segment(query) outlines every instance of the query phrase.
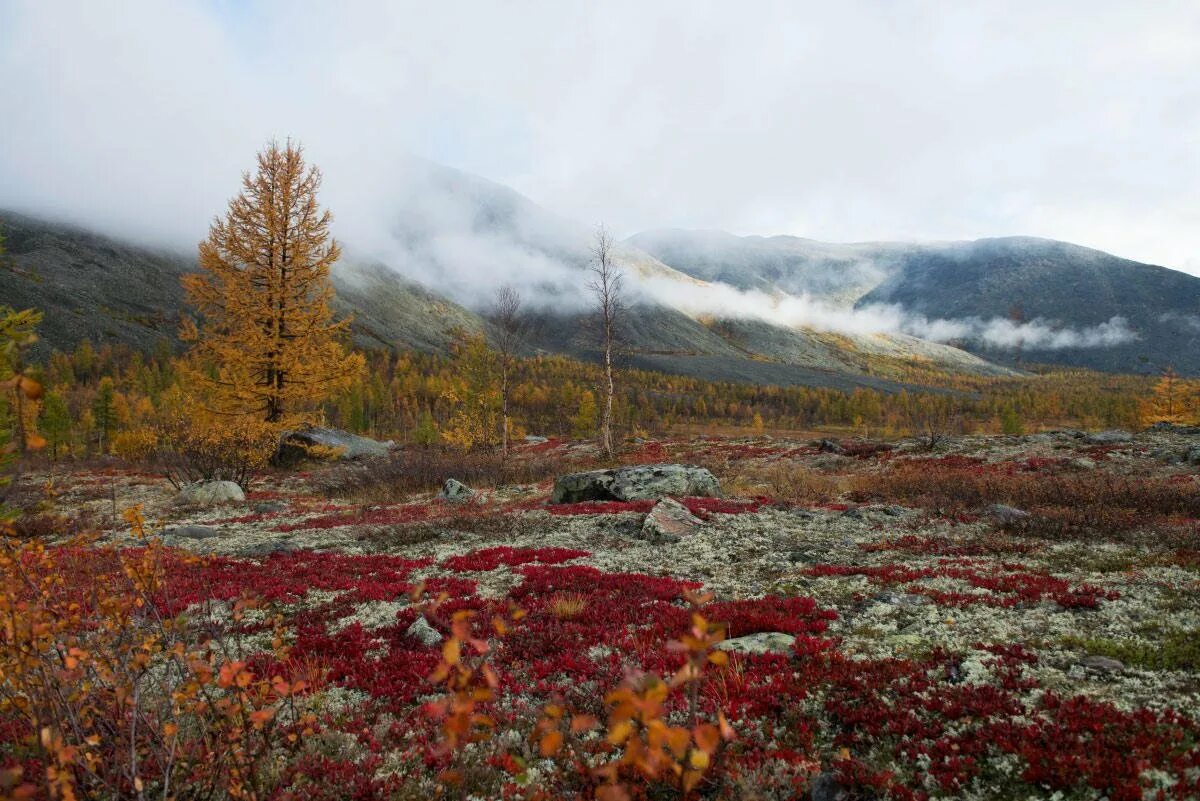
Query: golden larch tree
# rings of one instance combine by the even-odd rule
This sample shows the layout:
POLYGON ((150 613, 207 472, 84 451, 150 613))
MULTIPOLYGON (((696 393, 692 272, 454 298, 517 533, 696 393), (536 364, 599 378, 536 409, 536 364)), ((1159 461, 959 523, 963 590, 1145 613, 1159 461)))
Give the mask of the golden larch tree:
POLYGON ((1147 425, 1159 422, 1181 423, 1190 420, 1193 410, 1193 390, 1186 381, 1181 378, 1172 367, 1167 367, 1162 372, 1158 381, 1155 385, 1151 395, 1142 402, 1141 408, 1143 424, 1147 425))
POLYGON ((184 324, 183 338, 192 342, 190 377, 205 396, 211 411, 223 415, 252 415, 267 423, 292 424, 317 403, 350 385, 363 368, 362 356, 347 352, 340 341, 350 320, 335 320, 330 305, 334 294, 328 275, 341 252, 330 234, 331 213, 320 208, 316 199, 322 173, 314 166, 306 166, 301 148, 289 142, 282 147, 274 142, 258 154, 256 174, 244 173, 242 192, 231 200, 225 216, 214 220, 207 239, 199 245, 200 273, 185 275, 183 282, 187 297, 201 322, 184 324))

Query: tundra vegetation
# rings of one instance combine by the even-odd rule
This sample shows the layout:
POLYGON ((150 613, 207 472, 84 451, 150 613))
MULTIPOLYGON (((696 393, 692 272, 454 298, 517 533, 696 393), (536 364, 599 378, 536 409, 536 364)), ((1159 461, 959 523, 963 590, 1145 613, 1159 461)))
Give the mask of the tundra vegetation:
MULTIPOLYGON (((270 146, 202 247, 202 272, 188 281, 198 318, 184 356, 84 344, 39 364, 25 363, 39 314, 0 308, 0 503, 4 503, 0 579, 0 797, 16 799, 681 799, 1194 798, 1200 795, 1200 386, 1168 369, 1154 378, 1048 370, 1004 379, 922 374, 926 390, 895 394, 718 384, 621 368, 618 338, 601 366, 525 353, 519 297, 501 294, 492 313, 492 338, 464 336, 450 354, 354 352, 329 311, 328 268, 338 254, 314 195, 320 180, 293 145, 270 146), (550 504, 555 478, 591 469, 646 464, 704 466, 722 483, 723 497, 617 498, 550 504), (323 424, 394 443, 358 460, 336 447, 310 447, 307 462, 285 468, 272 459, 285 430, 323 424), (246 490, 212 503, 183 502, 172 485, 229 480, 246 490), (671 537, 647 524, 673 514, 671 537)), ((599 239, 595 280, 620 276, 599 239)))

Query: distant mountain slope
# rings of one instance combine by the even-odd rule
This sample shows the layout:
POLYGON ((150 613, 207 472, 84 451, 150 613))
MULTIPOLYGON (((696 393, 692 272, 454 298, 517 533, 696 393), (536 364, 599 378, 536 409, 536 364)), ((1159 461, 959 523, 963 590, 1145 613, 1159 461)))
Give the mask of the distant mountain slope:
MULTIPOLYGON (((97 344, 123 343, 148 351, 164 340, 174 346, 184 300, 178 276, 195 268, 195 260, 180 254, 139 246, 68 225, 0 211, 10 262, 0 273, 0 297, 7 304, 47 311, 35 357, 53 348, 70 349, 85 337, 97 344)), ((622 330, 623 361, 629 365, 713 379, 779 384, 814 384, 826 386, 900 388, 906 364, 982 373, 994 372, 996 368, 960 350, 915 340, 898 347, 903 338, 857 341, 745 320, 699 320, 671 307, 634 298, 622 330)), ((362 346, 444 350, 458 330, 482 330, 485 325, 477 314, 375 261, 347 258, 334 269, 338 314, 354 314, 353 335, 362 346)), ((546 352, 596 359, 595 338, 588 335, 586 307, 576 298, 557 305, 529 305, 538 323, 530 346, 546 352)), ((674 275, 682 282, 695 283, 643 254, 624 249, 623 260, 633 274, 674 275)), ((580 270, 586 262, 586 246, 573 249, 580 270)))
MULTIPOLYGON (((197 268, 193 257, 127 243, 72 226, 0 211, 9 264, 0 269, 0 302, 19 308, 34 307, 46 312, 34 354, 44 354, 53 348, 69 349, 85 338, 96 344, 123 343, 148 352, 164 339, 174 345, 184 302, 179 276, 197 268)), ((375 263, 344 261, 335 267, 336 313, 354 315, 353 335, 359 344, 372 347, 408 347, 426 350, 445 348, 457 329, 480 330, 483 325, 476 315, 375 263)))
POLYGON ((912 311, 943 318, 1002 317, 1018 305, 1027 319, 1041 318, 1080 328, 1102 324, 1115 316, 1123 317, 1139 338, 1117 346, 1052 350, 1026 349, 1023 355, 1029 361, 1067 364, 1113 371, 1146 372, 1170 364, 1185 373, 1200 374, 1200 278, 1161 267, 1144 264, 1065 242, 1021 237, 1013 237, 933 245, 922 252, 903 255, 894 274, 860 299, 857 304, 897 303, 912 311))
MULTIPOLYGON (((1005 318, 1018 306, 1027 320, 1041 319, 1056 326, 1083 330, 1122 316, 1137 339, 1109 347, 1025 348, 1021 355, 1025 361, 1080 366, 1112 371, 1149 372, 1171 363, 1182 372, 1200 375, 1200 278, 1063 242, 1025 237, 986 239, 970 242, 833 244, 792 237, 737 237, 718 231, 648 231, 626 240, 672 267, 700 279, 722 281, 744 289, 814 295, 835 306, 894 304, 932 319, 1005 318)), ((966 341, 960 345, 992 361, 1013 359, 1015 350, 966 341)))

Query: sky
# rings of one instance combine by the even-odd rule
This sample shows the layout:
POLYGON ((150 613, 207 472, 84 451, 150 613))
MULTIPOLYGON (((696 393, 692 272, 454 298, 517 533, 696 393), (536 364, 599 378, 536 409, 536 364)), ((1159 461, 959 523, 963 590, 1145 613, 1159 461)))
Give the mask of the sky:
POLYGON ((267 139, 299 139, 326 174, 324 201, 341 217, 368 213, 404 174, 397 165, 413 154, 508 184, 550 210, 590 225, 602 221, 619 236, 664 227, 721 229, 740 234, 791 234, 832 241, 961 239, 1016 234, 1059 238, 1200 275, 1200 2, 841 2, 391 2, 387 3, 205 0, 0 0, 0 206, 48 213, 165 243, 195 246, 267 139))

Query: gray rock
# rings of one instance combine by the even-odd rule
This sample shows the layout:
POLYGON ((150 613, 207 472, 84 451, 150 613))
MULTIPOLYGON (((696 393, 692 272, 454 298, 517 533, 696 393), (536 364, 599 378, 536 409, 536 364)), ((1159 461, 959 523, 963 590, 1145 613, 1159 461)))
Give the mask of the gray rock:
POLYGON ((760 632, 719 642, 713 648, 729 652, 752 654, 760 654, 773 653, 786 654, 790 653, 795 641, 795 636, 780 632, 760 632))
POLYGON ((1188 464, 1195 465, 1200 465, 1200 447, 1193 447, 1188 450, 1185 458, 1188 464))
POLYGON ((832 772, 827 771, 819 774, 813 778, 808 787, 808 798, 812 801, 849 801, 851 796, 848 790, 839 784, 837 776, 832 772))
POLYGON ((1095 470, 1098 464, 1092 459, 1084 457, 1070 459, 1069 465, 1074 468, 1080 470, 1095 470))
POLYGON ((242 488, 232 481, 202 481, 184 486, 179 493, 178 501, 185 504, 200 506, 209 506, 230 503, 238 503, 246 501, 242 488))
POLYGON ((1123 671, 1125 667, 1122 662, 1116 659, 1100 655, 1088 655, 1081 659, 1079 664, 1086 670, 1102 673, 1118 673, 1123 671))
POLYGON ((528 444, 542 444, 549 441, 547 437, 534 435, 526 435, 524 438, 524 442, 528 444))
POLYGON ((817 446, 818 450, 823 453, 844 454, 844 447, 839 443, 833 440, 827 439, 818 440, 817 446))
POLYGON ((475 496, 475 491, 461 482, 453 478, 448 478, 443 485, 437 497, 443 500, 454 503, 464 503, 472 500, 475 496))
POLYGON ((1101 445, 1126 443, 1132 441, 1132 434, 1127 431, 1119 429, 1113 429, 1089 434, 1084 437, 1084 441, 1089 444, 1101 445))
POLYGON ((431 626, 422 614, 410 625, 406 631, 406 635, 417 640, 427 646, 434 646, 440 643, 443 639, 443 635, 431 626))
POLYGON ((221 532, 217 529, 212 527, 200 525, 183 525, 165 528, 162 532, 163 539, 206 539, 220 536, 221 532))
POLYGON ((1029 512, 1010 506, 1002 504, 994 504, 986 508, 985 512, 988 516, 1002 523, 1010 523, 1029 518, 1031 516, 1029 512))
POLYGON ((301 549, 295 544, 285 540, 272 540, 254 545, 241 551, 242 555, 256 558, 267 557, 276 554, 290 553, 301 549))
POLYGON ((355 459, 386 456, 390 449, 390 444, 337 429, 311 426, 285 434, 280 447, 280 459, 285 462, 302 460, 308 456, 308 448, 317 447, 336 451, 338 459, 355 459))
MULTIPOLYGON (((1149 455, 1152 458, 1170 465, 1180 464, 1189 461, 1192 451, 1185 452, 1172 448, 1158 448, 1151 451, 1149 455)), ((1194 449, 1198 457, 1200 457, 1200 448, 1194 449)))
POLYGON ((670 496, 721 497, 720 484, 710 471, 702 467, 674 464, 634 466, 564 475, 556 478, 551 504, 574 503, 592 501, 619 501, 658 500, 670 496))
POLYGON ((642 533, 645 538, 654 541, 664 541, 673 542, 693 533, 704 523, 689 511, 684 505, 671 498, 664 498, 655 505, 647 515, 643 523, 642 533))
POLYGON ((251 508, 254 513, 265 514, 285 511, 288 507, 287 503, 280 501, 266 501, 253 504, 251 508))

